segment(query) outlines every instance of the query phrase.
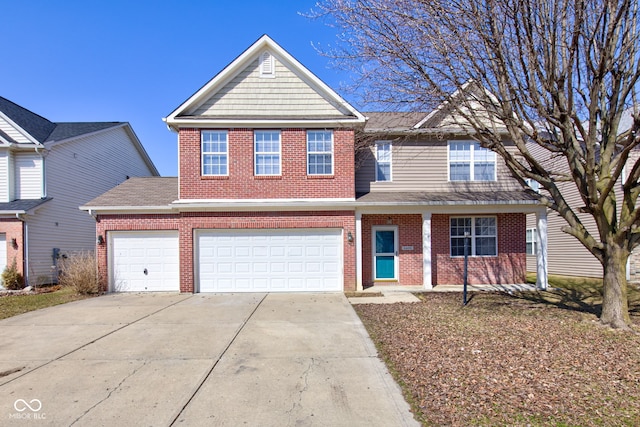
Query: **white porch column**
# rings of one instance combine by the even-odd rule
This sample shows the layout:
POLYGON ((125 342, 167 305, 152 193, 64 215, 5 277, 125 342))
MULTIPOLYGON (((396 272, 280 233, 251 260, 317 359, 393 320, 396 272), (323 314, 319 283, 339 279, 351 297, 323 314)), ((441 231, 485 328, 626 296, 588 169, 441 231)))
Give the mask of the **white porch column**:
POLYGON ((431 212, 422 213, 422 243, 423 265, 423 285, 425 289, 433 289, 432 276, 431 244, 431 212))
POLYGON ((355 218, 355 228, 356 260, 356 291, 363 291, 362 268, 362 213, 356 211, 355 218))
POLYGON ((537 212, 536 211, 537 241, 537 278, 536 287, 542 290, 546 290, 548 286, 547 246, 547 210, 545 208, 537 212))

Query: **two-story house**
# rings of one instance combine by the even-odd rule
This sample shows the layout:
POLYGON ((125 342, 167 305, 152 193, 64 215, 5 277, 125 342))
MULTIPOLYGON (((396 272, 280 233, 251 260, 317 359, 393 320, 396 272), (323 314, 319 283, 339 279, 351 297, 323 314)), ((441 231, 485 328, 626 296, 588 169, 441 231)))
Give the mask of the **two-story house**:
POLYGON ((95 221, 85 213, 78 210, 78 206, 99 195, 130 177, 159 175, 129 123, 116 122, 74 122, 54 123, 0 96, 0 271, 14 262, 29 284, 51 283, 57 281, 57 263, 59 258, 76 251, 95 249, 95 221))
POLYGON ((376 283, 417 284, 427 287, 445 283, 461 283, 465 233, 472 253, 470 283, 522 283, 525 279, 525 214, 539 211, 535 203, 511 182, 497 159, 452 128, 441 135, 433 130, 447 120, 447 115, 408 115, 412 118, 379 114, 362 115, 270 38, 263 36, 168 116, 164 120, 178 134, 179 170, 178 178, 139 178, 129 180, 81 207, 97 216, 98 265, 108 278, 108 291, 254 292, 267 291, 331 291, 356 290, 376 283), (364 150, 356 150, 356 136, 381 134, 381 139, 364 150))

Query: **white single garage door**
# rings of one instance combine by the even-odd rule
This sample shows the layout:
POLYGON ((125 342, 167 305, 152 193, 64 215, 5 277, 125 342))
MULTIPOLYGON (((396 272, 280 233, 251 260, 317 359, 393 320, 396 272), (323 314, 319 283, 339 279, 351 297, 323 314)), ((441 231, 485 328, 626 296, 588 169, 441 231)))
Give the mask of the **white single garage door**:
POLYGON ((200 230, 197 234, 198 268, 199 292, 280 292, 303 291, 343 291, 342 248, 342 229, 279 229, 277 230, 200 230))
POLYGON ((179 291, 179 264, 178 231, 144 231, 126 232, 110 232, 110 280, 111 290, 119 292, 135 291, 179 291))

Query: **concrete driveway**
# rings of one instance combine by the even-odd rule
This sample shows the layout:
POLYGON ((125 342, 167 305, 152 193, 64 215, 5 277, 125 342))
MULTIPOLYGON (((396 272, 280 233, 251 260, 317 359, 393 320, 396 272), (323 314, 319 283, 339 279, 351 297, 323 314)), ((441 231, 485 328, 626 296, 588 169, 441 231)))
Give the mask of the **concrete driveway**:
POLYGON ((68 426, 127 425, 170 426, 417 426, 399 389, 380 360, 363 326, 343 294, 206 294, 186 295, 154 294, 112 294, 29 313, 0 321, 0 425, 68 426))

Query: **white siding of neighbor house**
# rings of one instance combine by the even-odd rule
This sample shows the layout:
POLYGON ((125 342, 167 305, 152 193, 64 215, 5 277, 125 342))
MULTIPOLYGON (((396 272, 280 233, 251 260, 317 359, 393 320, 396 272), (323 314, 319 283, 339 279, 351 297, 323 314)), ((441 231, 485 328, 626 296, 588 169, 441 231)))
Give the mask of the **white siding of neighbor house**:
POLYGON ((39 199, 43 197, 43 164, 41 154, 34 152, 18 152, 13 155, 15 178, 15 199, 39 199))
POLYGON ((19 131, 2 117, 0 117, 0 129, 15 141, 19 143, 32 143, 24 134, 19 131))
POLYGON ((31 281, 42 281, 51 277, 52 254, 53 248, 59 248, 62 254, 70 254, 76 251, 95 249, 95 220, 86 212, 78 210, 80 206, 126 180, 126 176, 151 176, 152 174, 123 128, 117 128, 53 146, 46 159, 47 196, 53 198, 37 209, 35 214, 27 217, 29 241, 28 254, 29 270, 28 274, 31 281))
POLYGON ((258 116, 281 117, 340 116, 347 113, 323 97, 298 75, 288 68, 274 56, 275 66, 275 77, 260 77, 259 62, 257 58, 215 93, 211 98, 195 110, 192 114, 206 116, 211 115, 237 117, 253 117, 258 116))
POLYGON ((522 188, 512 177, 499 156, 496 156, 496 181, 488 182, 448 182, 448 141, 421 140, 423 141, 392 141, 392 182, 375 182, 375 157, 373 151, 375 147, 371 147, 363 153, 360 153, 362 161, 356 172, 356 192, 393 191, 424 192, 508 190, 517 190, 522 188))
POLYGON ((10 152, 6 149, 1 149, 0 152, 0 203, 9 202, 11 193, 10 189, 10 185, 13 181, 9 178, 10 176, 10 161, 11 157, 10 152))

